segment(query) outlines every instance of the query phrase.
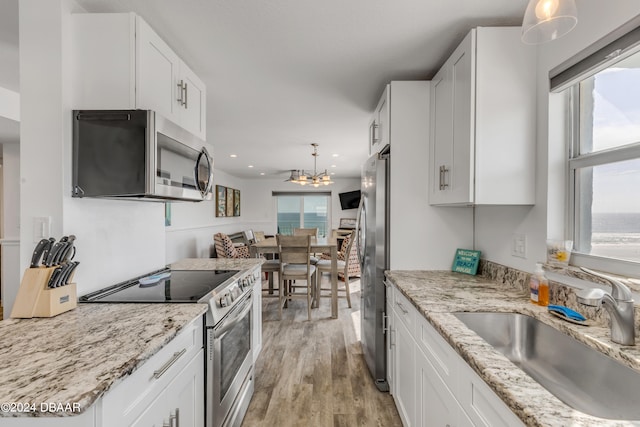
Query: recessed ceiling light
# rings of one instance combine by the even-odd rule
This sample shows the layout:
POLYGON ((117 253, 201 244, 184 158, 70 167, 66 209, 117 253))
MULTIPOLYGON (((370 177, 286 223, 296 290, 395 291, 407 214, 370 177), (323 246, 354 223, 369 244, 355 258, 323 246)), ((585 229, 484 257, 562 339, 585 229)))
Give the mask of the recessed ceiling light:
POLYGON ((263 176, 266 174, 263 172, 261 172, 260 175, 263 176))
POLYGON ((230 157, 233 158, 237 158, 237 155, 235 154, 231 154, 230 157))
POLYGON ((252 165, 248 165, 248 168, 252 168, 255 166, 252 165))
POLYGON ((333 156, 331 157, 339 157, 339 154, 335 153, 331 155, 333 156))
POLYGON ((336 168, 338 166, 334 164, 330 166, 333 168, 336 168))
POLYGON ((331 172, 330 175, 335 175, 335 172, 331 172))

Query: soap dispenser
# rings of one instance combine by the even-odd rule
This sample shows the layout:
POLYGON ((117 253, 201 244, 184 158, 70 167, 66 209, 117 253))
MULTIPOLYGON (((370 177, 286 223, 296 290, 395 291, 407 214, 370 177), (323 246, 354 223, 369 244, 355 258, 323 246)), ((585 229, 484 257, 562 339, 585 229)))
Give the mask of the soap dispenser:
POLYGON ((549 287, 548 280, 545 276, 542 264, 541 263, 537 263, 534 271, 530 279, 530 299, 532 303, 542 306, 548 306, 549 302, 549 287))

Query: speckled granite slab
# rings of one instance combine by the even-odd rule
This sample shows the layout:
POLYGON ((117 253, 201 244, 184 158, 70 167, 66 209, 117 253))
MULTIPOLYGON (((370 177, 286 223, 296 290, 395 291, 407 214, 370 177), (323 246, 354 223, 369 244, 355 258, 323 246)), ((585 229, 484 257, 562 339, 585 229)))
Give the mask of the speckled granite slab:
POLYGON ((208 307, 204 304, 79 304, 76 309, 52 318, 32 319, 11 319, 0 322, 0 402, 35 403, 36 412, 21 414, 0 411, 0 416, 67 416, 76 415, 83 412, 108 390, 124 379, 177 335, 180 330, 203 315, 208 307), (40 404, 49 402, 78 404, 80 409, 71 412, 39 413, 40 404))
POLYGON ((176 270, 213 270, 217 269, 236 270, 240 270, 249 269, 262 264, 264 260, 261 258, 237 259, 223 258, 192 258, 190 259, 184 259, 171 264, 169 268, 176 270))
POLYGON ((611 342, 609 328, 603 324, 588 327, 572 324, 553 317, 546 309, 529 303, 527 294, 519 283, 528 283, 527 273, 504 271, 493 265, 490 273, 483 273, 499 281, 480 276, 472 276, 444 271, 388 271, 387 276, 453 347, 457 352, 527 426, 632 426, 640 423, 605 420, 580 413, 564 404, 487 343, 450 313, 465 311, 517 312, 534 317, 560 330, 618 360, 629 367, 640 371, 640 346, 621 346, 611 342))

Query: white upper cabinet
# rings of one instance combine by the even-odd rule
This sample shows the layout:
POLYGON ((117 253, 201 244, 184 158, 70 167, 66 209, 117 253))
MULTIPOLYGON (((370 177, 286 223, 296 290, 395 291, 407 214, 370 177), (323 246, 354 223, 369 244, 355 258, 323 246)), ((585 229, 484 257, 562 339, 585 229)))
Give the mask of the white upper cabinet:
POLYGON ((198 77, 143 19, 132 13, 72 14, 73 34, 74 109, 148 109, 153 110, 206 141, 206 87, 198 77))
POLYGON ((470 31, 432 80, 429 151, 430 160, 429 203, 433 205, 532 205, 535 201, 535 128, 536 110, 535 49, 521 43, 519 27, 480 27, 470 31))
POLYGON ((370 124, 369 137, 369 154, 372 155, 378 152, 388 144, 390 140, 390 84, 387 84, 379 101, 376 107, 373 118, 370 124))

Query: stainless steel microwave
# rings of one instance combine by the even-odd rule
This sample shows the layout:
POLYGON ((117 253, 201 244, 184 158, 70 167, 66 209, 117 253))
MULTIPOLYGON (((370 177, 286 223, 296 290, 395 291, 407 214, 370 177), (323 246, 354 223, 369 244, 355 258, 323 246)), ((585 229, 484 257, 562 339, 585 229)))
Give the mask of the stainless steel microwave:
POLYGON ((200 139, 152 110, 73 110, 73 130, 72 197, 94 197, 134 199, 202 201, 212 199, 213 161, 200 139))

